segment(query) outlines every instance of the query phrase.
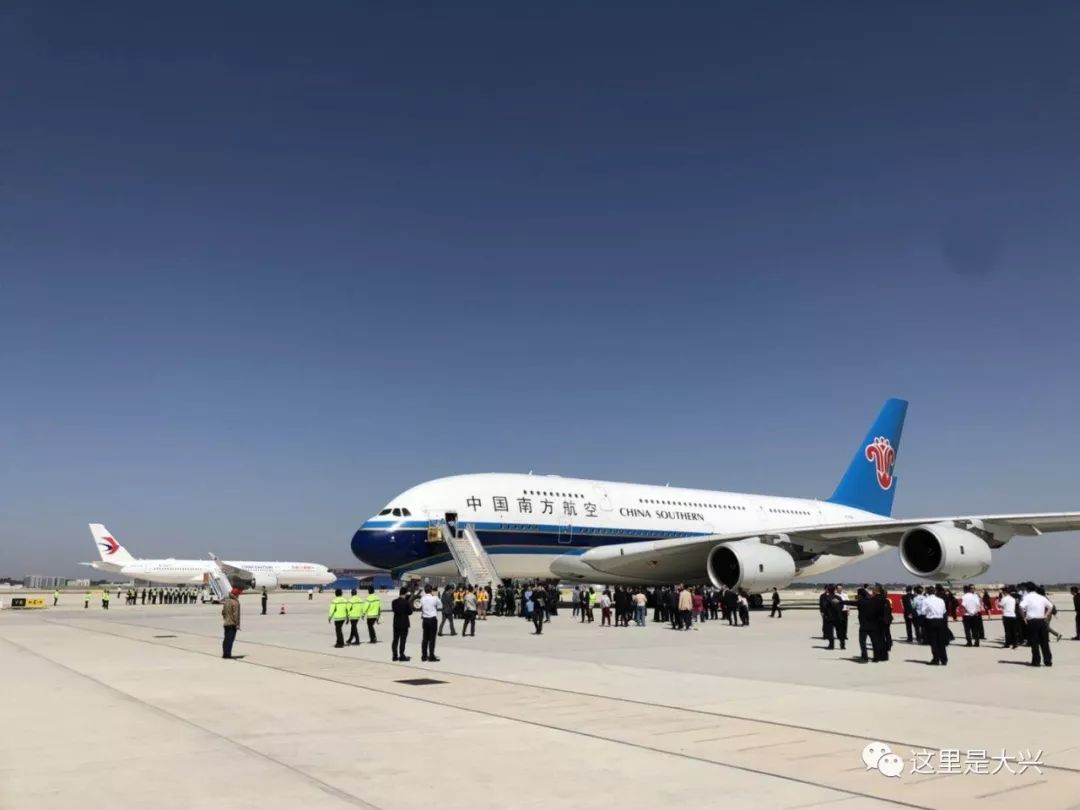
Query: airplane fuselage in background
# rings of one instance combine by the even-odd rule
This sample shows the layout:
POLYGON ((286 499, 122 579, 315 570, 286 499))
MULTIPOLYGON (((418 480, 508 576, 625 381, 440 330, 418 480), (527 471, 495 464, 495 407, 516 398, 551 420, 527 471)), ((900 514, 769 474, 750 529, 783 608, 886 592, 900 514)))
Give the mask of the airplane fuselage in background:
POLYGON ((233 584, 243 588, 255 587, 272 589, 280 586, 303 585, 328 585, 337 578, 325 565, 307 562, 253 561, 229 562, 212 557, 208 559, 156 559, 135 557, 113 535, 104 524, 90 522, 88 526, 100 559, 89 564, 95 569, 160 584, 195 585, 212 584, 213 590, 224 592, 233 584))
MULTIPOLYGON (((213 576, 219 570, 213 560, 153 559, 140 559, 122 566, 106 562, 92 562, 93 568, 118 574, 135 579, 162 584, 193 585, 202 585, 207 575, 213 576)), ((255 587, 272 589, 284 585, 328 585, 337 578, 324 566, 312 563, 237 561, 230 564, 251 572, 255 577, 255 587)))

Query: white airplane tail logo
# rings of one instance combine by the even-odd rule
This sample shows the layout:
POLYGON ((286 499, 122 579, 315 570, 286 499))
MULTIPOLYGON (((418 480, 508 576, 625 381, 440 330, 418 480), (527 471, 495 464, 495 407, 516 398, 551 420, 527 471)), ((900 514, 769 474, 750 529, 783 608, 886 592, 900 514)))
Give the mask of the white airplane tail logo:
POLYGON ((103 524, 89 524, 101 560, 107 563, 123 566, 135 561, 131 554, 121 545, 115 539, 103 524))

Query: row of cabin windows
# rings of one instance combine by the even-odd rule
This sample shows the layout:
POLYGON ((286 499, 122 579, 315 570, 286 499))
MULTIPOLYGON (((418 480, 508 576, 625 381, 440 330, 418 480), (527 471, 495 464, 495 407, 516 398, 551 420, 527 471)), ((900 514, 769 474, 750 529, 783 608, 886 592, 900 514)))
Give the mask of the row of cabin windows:
MULTIPOLYGON (((741 505, 715 504, 699 502, 687 502, 650 499, 639 499, 639 503, 653 505, 681 506, 688 507, 723 509, 738 511, 746 511, 746 507, 741 505)), ((556 497, 583 498, 584 496, 573 493, 564 493, 541 491, 523 491, 523 494, 556 497)), ((411 516, 410 509, 403 508, 385 508, 379 512, 379 516, 391 515, 397 517, 406 517, 411 516)), ((811 516, 811 512, 805 510, 783 509, 770 508, 768 512, 778 514, 791 514, 811 516)))
MULTIPOLYGON (((723 509, 738 511, 746 511, 747 507, 741 505, 717 504, 698 502, 691 502, 673 501, 653 499, 639 499, 639 503, 654 505, 683 506, 689 507, 723 509)), ((812 512, 805 510, 769 508, 768 512, 778 514, 787 514, 812 516, 812 512)))
POLYGON ((581 494, 575 493, 552 492, 546 491, 540 491, 522 490, 523 495, 558 497, 569 498, 576 498, 583 499, 585 496, 581 494))
POLYGON ((639 503, 654 505, 683 506, 689 507, 704 508, 723 509, 739 511, 746 511, 746 506, 723 504, 716 504, 700 502, 686 502, 651 499, 639 499, 639 503))

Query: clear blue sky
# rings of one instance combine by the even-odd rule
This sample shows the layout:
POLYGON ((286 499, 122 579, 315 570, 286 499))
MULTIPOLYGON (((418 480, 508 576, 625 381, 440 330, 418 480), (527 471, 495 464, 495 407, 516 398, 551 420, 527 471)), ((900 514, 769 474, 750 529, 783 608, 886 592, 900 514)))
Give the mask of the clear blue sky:
MULTIPOLYGON (((912 402, 898 465, 897 515, 1080 508, 1076 482, 1080 279, 1080 61, 1075 40, 1080 8, 1072 4, 550 3, 318 3, 46 3, 25 0, 0 11, 0 574, 71 573, 94 552, 85 523, 102 520, 138 554, 302 558, 347 565, 353 529, 399 490, 439 475, 471 471, 527 471, 827 497, 883 398, 901 395, 912 402)), ((1080 539, 1063 536, 1016 542, 996 557, 1000 577, 1080 578, 1080 539)), ((852 577, 898 577, 894 557, 853 570, 852 577)))

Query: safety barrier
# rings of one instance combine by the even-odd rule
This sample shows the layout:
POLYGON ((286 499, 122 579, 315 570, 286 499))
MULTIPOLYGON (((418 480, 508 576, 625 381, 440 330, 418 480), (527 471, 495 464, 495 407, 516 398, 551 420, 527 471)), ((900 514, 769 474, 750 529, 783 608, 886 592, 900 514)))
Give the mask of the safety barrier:
POLYGON ((9 609, 42 609, 47 607, 46 599, 35 597, 11 597, 9 609))
MULTIPOLYGON (((902 602, 903 594, 899 593, 889 593, 888 595, 894 615, 903 616, 903 604, 902 602)), ((1002 611, 998 603, 997 597, 991 597, 991 607, 987 615, 1001 615, 1002 611)), ((956 616, 961 617, 965 614, 962 605, 957 607, 956 616)))

